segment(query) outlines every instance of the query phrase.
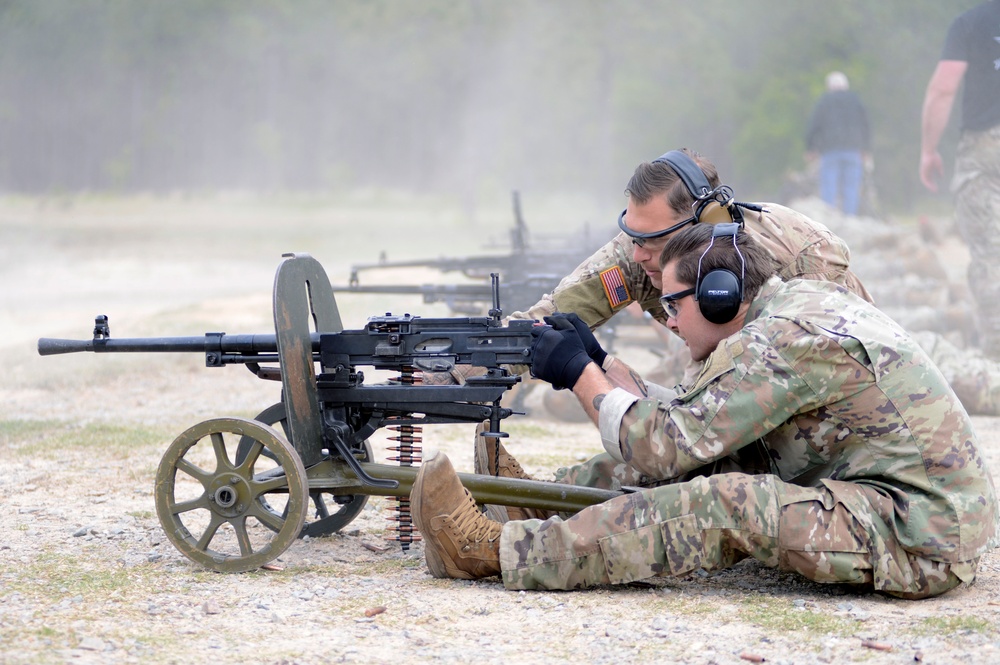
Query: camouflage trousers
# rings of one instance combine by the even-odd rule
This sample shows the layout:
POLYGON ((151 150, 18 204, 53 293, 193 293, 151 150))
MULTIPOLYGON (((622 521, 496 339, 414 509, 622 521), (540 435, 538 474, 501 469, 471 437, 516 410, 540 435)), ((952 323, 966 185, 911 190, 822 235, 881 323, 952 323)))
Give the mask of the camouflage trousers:
POLYGON ((989 359, 1000 360, 1000 126, 984 132, 965 132, 960 141, 956 155, 955 170, 951 185, 955 200, 957 226, 970 250, 970 264, 968 270, 968 282, 976 304, 981 347, 989 359))
POLYGON ((901 548, 888 525, 894 507, 887 497, 863 485, 833 481, 820 488, 791 485, 769 474, 730 473, 706 476, 637 491, 585 509, 571 517, 507 522, 503 527, 499 548, 503 582, 508 589, 578 589, 597 585, 626 583, 656 576, 683 575, 700 568, 709 571, 722 570, 749 556, 768 566, 800 574, 815 582, 848 584, 905 598, 920 598, 937 595, 975 577, 975 562, 951 565, 914 556, 901 548))

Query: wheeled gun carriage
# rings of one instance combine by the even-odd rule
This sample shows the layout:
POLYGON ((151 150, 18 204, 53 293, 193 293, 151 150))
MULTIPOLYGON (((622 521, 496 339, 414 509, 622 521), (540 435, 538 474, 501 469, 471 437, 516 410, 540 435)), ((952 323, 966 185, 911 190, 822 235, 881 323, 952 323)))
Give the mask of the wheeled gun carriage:
MULTIPOLYGON (((203 337, 112 339, 107 317, 98 316, 92 340, 39 339, 38 353, 204 352, 208 368, 242 363, 260 378, 282 382, 282 399, 253 418, 219 417, 192 426, 171 442, 158 467, 155 484, 156 513, 169 540, 189 559, 220 572, 244 572, 276 560, 300 535, 321 536, 338 531, 356 518, 371 495, 399 498, 394 530, 404 549, 419 538, 410 518, 409 497, 420 460, 419 437, 424 424, 490 422, 484 435, 500 439, 500 422, 515 412, 500 405, 503 394, 520 380, 507 366, 531 364, 532 321, 513 321, 503 327, 496 285, 493 308, 486 317, 424 319, 408 315, 371 317, 362 330, 344 330, 329 279, 320 264, 308 254, 287 254, 276 272, 273 300, 275 335, 208 333, 203 337), (480 367, 482 373, 461 385, 422 385, 419 378, 423 371, 443 371, 461 363, 480 367), (396 432, 395 465, 374 462, 369 437, 383 426, 396 432), (385 384, 365 385, 361 365, 399 373, 385 384)), ((618 492, 541 482, 462 473, 459 477, 478 502, 572 512, 616 496, 618 492)))

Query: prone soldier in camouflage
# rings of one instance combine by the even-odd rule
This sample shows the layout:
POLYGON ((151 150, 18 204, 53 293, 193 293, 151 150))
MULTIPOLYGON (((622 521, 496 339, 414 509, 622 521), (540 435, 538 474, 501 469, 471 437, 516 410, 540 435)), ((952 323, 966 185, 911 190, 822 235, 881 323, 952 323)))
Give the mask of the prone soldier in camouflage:
POLYGON ((670 327, 683 338, 704 369, 690 388, 669 402, 639 397, 611 385, 593 358, 593 343, 575 326, 538 327, 531 371, 555 386, 571 388, 600 429, 607 454, 658 483, 583 510, 571 517, 510 521, 502 525, 482 515, 443 454, 423 465, 411 493, 415 520, 424 537, 426 559, 432 575, 468 579, 500 574, 507 589, 571 589, 724 568, 748 557, 821 583, 841 583, 911 599, 933 596, 974 580, 978 561, 994 533, 997 513, 993 484, 978 447, 970 418, 933 364, 915 341, 887 316, 841 286, 827 282, 778 279, 768 253, 745 232, 714 233, 711 226, 695 224, 671 236, 662 254, 664 301, 670 327), (768 452, 769 473, 731 472, 675 482, 686 473, 758 445, 768 452), (716 270, 738 277, 733 306, 721 319, 708 307, 717 289, 707 289, 716 270))

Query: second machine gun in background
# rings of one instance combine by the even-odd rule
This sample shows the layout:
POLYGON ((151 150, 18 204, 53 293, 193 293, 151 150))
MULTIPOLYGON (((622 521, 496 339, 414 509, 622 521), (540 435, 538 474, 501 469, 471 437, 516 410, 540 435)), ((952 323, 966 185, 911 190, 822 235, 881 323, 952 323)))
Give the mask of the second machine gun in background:
MULTIPOLYGON (((425 319, 408 315, 371 317, 363 330, 344 330, 331 286, 320 264, 306 254, 288 255, 277 271, 274 288, 275 334, 231 335, 209 332, 203 337, 112 339, 106 316, 97 318, 92 340, 39 339, 38 350, 42 356, 66 353, 203 352, 209 368, 242 363, 260 378, 282 380, 282 399, 252 419, 224 417, 197 423, 178 436, 163 455, 156 473, 155 496, 157 516, 170 542, 189 559, 220 572, 241 572, 269 564, 302 535, 324 535, 341 529, 358 516, 370 494, 399 498, 396 538, 405 546, 419 538, 409 517, 409 497, 420 460, 419 433, 424 424, 490 422, 486 436, 503 437, 498 425, 514 411, 501 406, 500 399, 520 379, 504 366, 531 363, 532 321, 514 321, 502 326, 498 290, 494 286, 493 307, 487 317, 425 319), (457 364, 474 365, 484 371, 461 386, 419 385, 421 371, 444 371, 457 364), (396 432, 398 466, 374 463, 369 437, 383 426, 396 432), (386 384, 365 385, 360 365, 398 373, 386 384), (306 525, 311 501, 318 519, 306 525)), ((459 478, 479 502, 572 512, 619 495, 613 491, 462 473, 459 478)))
POLYGON ((597 239, 592 239, 586 228, 575 237, 569 236, 559 239, 556 247, 545 249, 533 245, 522 213, 519 194, 516 190, 512 195, 515 223, 510 232, 510 252, 505 254, 490 254, 466 257, 446 257, 398 261, 388 261, 383 254, 378 262, 353 265, 347 286, 334 286, 334 292, 357 293, 377 293, 421 296, 424 303, 444 303, 454 314, 473 314, 482 312, 492 301, 491 273, 501 273, 505 278, 500 287, 500 295, 508 311, 524 310, 535 304, 544 294, 552 291, 563 277, 569 274, 596 249, 597 239), (402 268, 430 268, 445 273, 458 273, 479 283, 441 283, 414 285, 387 284, 383 283, 361 284, 361 273, 402 268))

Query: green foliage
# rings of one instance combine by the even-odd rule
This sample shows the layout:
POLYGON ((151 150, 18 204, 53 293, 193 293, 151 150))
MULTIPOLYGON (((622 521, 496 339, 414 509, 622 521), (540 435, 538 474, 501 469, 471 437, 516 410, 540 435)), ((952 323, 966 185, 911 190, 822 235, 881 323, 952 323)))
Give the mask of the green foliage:
POLYGON ((969 616, 927 617, 917 632, 922 634, 948 636, 959 632, 978 633, 986 635, 995 635, 998 631, 993 622, 977 616, 969 616))
POLYGON ((827 71, 842 69, 868 107, 874 128, 876 176, 883 202, 905 208, 921 193, 916 177, 922 97, 950 19, 979 0, 939 3, 928 0, 761 1, 740 5, 727 1, 631 0, 468 1, 180 0, 138 3, 121 0, 14 0, 0 5, 0 114, 0 190, 31 192, 91 190, 115 191, 249 189, 342 191, 363 187, 459 193, 471 207, 478 196, 513 189, 588 192, 609 217, 621 203, 621 191, 636 163, 676 147, 691 147, 713 159, 742 199, 766 198, 779 190, 786 170, 802 168, 804 126, 827 71))
POLYGON ((856 622, 850 619, 834 616, 823 610, 816 611, 795 607, 785 598, 778 598, 761 595, 757 595, 741 600, 740 619, 759 626, 767 630, 784 634, 791 631, 802 631, 807 634, 818 635, 834 635, 847 636, 856 631, 856 622))

